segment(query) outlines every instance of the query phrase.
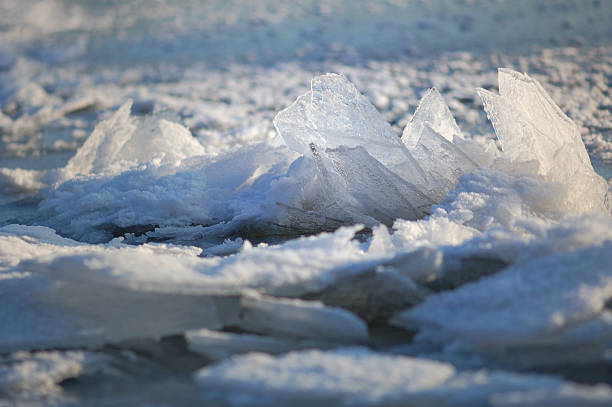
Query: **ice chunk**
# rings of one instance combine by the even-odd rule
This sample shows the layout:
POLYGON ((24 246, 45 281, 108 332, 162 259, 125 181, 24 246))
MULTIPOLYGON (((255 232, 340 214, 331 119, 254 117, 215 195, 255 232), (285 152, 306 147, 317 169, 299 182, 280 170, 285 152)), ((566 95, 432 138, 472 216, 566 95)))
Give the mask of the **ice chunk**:
POLYGON ((401 139, 408 148, 412 149, 416 147, 426 126, 430 127, 434 132, 443 137, 448 141, 452 143, 456 137, 462 138, 462 133, 444 100, 435 87, 428 90, 419 102, 419 104, 411 120, 405 128, 401 139))
POLYGON ((602 362, 612 334, 612 320, 606 306, 612 295, 612 245, 608 240, 600 245, 532 260, 456 290, 428 297, 425 302, 396 316, 392 322, 412 329, 416 326, 421 328, 420 340, 429 341, 439 338, 458 338, 489 357, 513 365, 561 364, 570 362, 587 363, 602 362), (541 356, 550 354, 558 352, 552 360, 541 356))
POLYGON ((314 144, 320 151, 341 146, 352 147, 363 146, 371 156, 409 182, 424 181, 426 174, 410 154, 401 141, 392 131, 390 126, 371 103, 356 88, 346 77, 336 74, 327 74, 313 78, 311 85, 311 92, 302 96, 293 104, 277 114, 274 120, 275 127, 290 148, 301 154, 310 156, 311 150, 310 145, 314 144))
POLYGON ((226 399, 234 405, 285 405, 297 403, 315 405, 345 404, 368 401, 371 403, 380 402, 391 393, 400 389, 406 394, 430 390, 442 384, 455 374, 453 367, 449 365, 431 361, 376 354, 366 350, 355 348, 332 352, 310 351, 292 353, 276 358, 261 354, 254 354, 234 358, 198 372, 195 379, 214 397, 233 394, 226 399))
POLYGON ((241 300, 241 310, 238 323, 239 327, 250 332, 297 339, 344 342, 365 342, 368 338, 367 328, 364 322, 350 312, 339 308, 327 307, 318 302, 303 301, 295 299, 280 299, 255 295, 246 295, 241 300))
POLYGON ((143 163, 153 163, 157 165, 168 163, 175 163, 186 158, 205 154, 204 148, 185 127, 173 121, 169 114, 154 114, 141 119, 132 117, 130 113, 132 101, 128 100, 111 117, 98 123, 92 133, 63 168, 44 171, 0 168, 0 178, 6 186, 0 186, 29 191, 36 190, 46 185, 57 185, 78 175, 97 174, 115 175, 143 163))
POLYGON ((414 185, 407 182, 371 156, 363 146, 351 148, 343 146, 320 153, 313 144, 313 154, 318 173, 327 193, 322 203, 322 212, 336 218, 348 218, 355 222, 373 224, 367 217, 389 225, 389 227, 397 217, 414 220, 423 217, 430 206, 434 201, 421 192, 414 185))
POLYGON ((461 133, 440 94, 434 88, 426 93, 401 140, 393 134, 390 127, 364 96, 342 75, 328 74, 313 78, 310 93, 300 97, 295 103, 277 115, 274 126, 290 148, 306 156, 313 156, 324 192, 319 205, 313 209, 328 217, 371 225, 371 219, 391 226, 394 219, 400 218, 413 220, 424 217, 432 204, 441 201, 448 191, 454 187, 462 173, 473 171, 479 165, 452 140, 462 140, 461 133))
POLYGON ((443 137, 431 127, 427 122, 422 125, 420 137, 416 145, 410 152, 420 164, 427 175, 427 183, 422 186, 422 190, 435 202, 440 202, 450 190, 454 189, 459 179, 462 174, 474 171, 479 166, 472 159, 457 146, 443 137))
POLYGON ((304 298, 320 300, 327 305, 341 307, 353 312, 369 323, 384 323, 396 312, 400 309, 412 306, 420 302, 429 294, 429 290, 417 284, 410 278, 390 267, 386 267, 390 262, 383 261, 379 263, 374 261, 369 267, 365 267, 363 271, 357 274, 339 279, 322 291, 309 293, 304 298))
POLYGON ((419 187, 436 202, 440 202, 450 189, 454 188, 461 174, 472 171, 479 166, 474 159, 463 151, 458 143, 466 143, 451 113, 439 92, 434 88, 430 88, 421 99, 413 117, 403 131, 402 140, 426 174, 426 181, 419 187))
POLYGON ((581 405, 604 405, 612 400, 612 390, 604 385, 595 388, 567 383, 556 377, 483 371, 473 372, 459 372, 451 365, 431 360, 382 354, 359 348, 347 348, 334 351, 308 351, 294 352, 278 357, 255 353, 236 357, 198 371, 195 379, 202 387, 207 401, 238 406, 333 405, 370 406, 423 405, 450 406, 488 405, 492 403, 511 404, 512 400, 527 400, 535 395, 542 404, 561 398, 571 399, 581 405))
POLYGON ((136 247, 106 248, 87 244, 85 253, 70 255, 65 253, 21 262, 20 269, 45 274, 58 281, 88 284, 92 286, 127 288, 138 291, 173 294, 238 294, 249 288, 276 295, 295 296, 322 289, 339 278, 359 271, 348 267, 340 269, 334 266, 349 265, 362 259, 364 253, 358 243, 352 239, 361 226, 339 228, 334 234, 324 233, 317 236, 298 238, 281 245, 257 247, 243 250, 238 256, 206 258, 198 257, 192 248, 177 248, 149 244, 136 247))
POLYGON ((204 148, 191 134, 186 128, 159 115, 148 116, 141 121, 131 117, 130 112, 133 102, 129 100, 123 104, 112 117, 99 123, 84 144, 70 160, 64 169, 64 177, 72 175, 106 172, 116 172, 127 165, 145 163, 156 158, 159 163, 174 162, 181 160, 187 157, 204 154, 204 148))
POLYGON ((478 91, 504 151, 504 156, 514 163, 515 172, 531 171, 566 187, 561 202, 567 202, 573 211, 580 212, 592 210, 609 212, 610 208, 605 208, 605 198, 608 192, 607 182, 594 172, 588 155, 576 126, 556 105, 538 82, 527 75, 506 69, 499 69, 499 96, 483 89, 478 91))
POLYGON ((99 123, 84 144, 71 159, 65 167, 66 173, 77 174, 84 174, 100 172, 108 166, 113 164, 116 157, 135 131, 136 127, 135 123, 130 119, 131 101, 126 101, 112 117, 99 123))
POLYGON ((329 343, 318 341, 299 340, 288 338, 281 338, 268 336, 248 334, 240 334, 203 329, 195 331, 188 331, 185 336, 190 350, 216 361, 224 359, 236 354, 240 354, 252 352, 259 352, 271 354, 279 354, 306 348, 319 348, 331 345, 329 343))

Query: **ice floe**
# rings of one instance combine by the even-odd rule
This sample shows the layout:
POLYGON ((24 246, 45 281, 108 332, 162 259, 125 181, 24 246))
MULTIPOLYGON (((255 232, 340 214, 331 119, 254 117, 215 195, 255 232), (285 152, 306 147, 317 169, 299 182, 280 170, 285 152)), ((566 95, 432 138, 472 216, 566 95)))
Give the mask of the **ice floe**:
POLYGON ((522 402, 535 402, 544 405, 562 400, 583 405, 603 406, 612 399, 612 392, 607 386, 593 387, 575 385, 554 377, 500 372, 474 371, 458 371, 452 365, 431 360, 383 354, 359 348, 347 348, 334 351, 311 351, 293 352, 277 357, 257 353, 234 357, 196 372, 196 380, 201 385, 207 401, 226 402, 233 406, 296 405, 300 406, 315 405, 387 406, 414 405, 458 406, 518 405, 522 402))
POLYGON ((595 364, 604 362, 612 332, 610 323, 611 317, 606 305, 612 296, 610 289, 610 256, 612 252, 611 241, 607 240, 601 244, 574 251, 536 259, 509 268, 495 275, 464 286, 459 289, 430 296, 421 304, 394 317, 392 323, 419 330, 416 342, 430 342, 441 339, 464 343, 465 353, 470 348, 475 352, 510 365, 520 366, 557 365, 570 363, 595 364))

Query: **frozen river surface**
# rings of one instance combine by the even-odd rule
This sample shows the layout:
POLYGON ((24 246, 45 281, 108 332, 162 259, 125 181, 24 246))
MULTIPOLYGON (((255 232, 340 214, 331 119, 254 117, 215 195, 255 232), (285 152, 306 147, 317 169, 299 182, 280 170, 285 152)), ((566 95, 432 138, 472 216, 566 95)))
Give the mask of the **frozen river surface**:
POLYGON ((605 1, 553 0, 317 1, 294 4, 272 1, 4 1, 0 3, 0 405, 276 406, 345 405, 368 406, 469 406, 612 405, 612 192, 612 4, 605 1))

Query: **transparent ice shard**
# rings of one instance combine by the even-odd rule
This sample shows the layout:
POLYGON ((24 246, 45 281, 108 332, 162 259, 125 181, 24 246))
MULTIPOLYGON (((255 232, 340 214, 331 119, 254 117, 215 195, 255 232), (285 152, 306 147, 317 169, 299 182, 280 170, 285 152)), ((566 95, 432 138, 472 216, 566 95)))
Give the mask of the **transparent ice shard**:
POLYGON ((426 216, 431 205, 441 201, 456 184, 461 174, 472 171, 479 165, 453 141, 462 141, 461 132, 440 94, 434 89, 429 90, 423 98, 411 122, 407 127, 402 138, 398 138, 375 108, 343 75, 329 74, 313 78, 310 93, 302 96, 292 105, 278 114, 274 121, 278 132, 295 152, 314 158, 319 180, 325 193, 315 210, 329 217, 372 225, 372 220, 390 225, 398 218, 413 220, 426 216))
POLYGON ((440 202, 450 190, 454 189, 461 175, 474 170, 479 166, 471 158, 458 147, 431 127, 429 123, 425 122, 422 126, 420 137, 415 147, 410 152, 420 164, 427 174, 427 184, 421 188, 436 202, 440 202))
POLYGON ((426 174, 426 181, 419 187, 436 202, 440 202, 450 190, 454 188, 461 174, 475 170, 479 165, 456 144, 464 141, 461 132, 447 105, 436 88, 431 88, 425 94, 421 100, 411 120, 404 130, 402 136, 402 141, 426 174))
POLYGON ((565 202, 575 211, 601 210, 606 211, 604 201, 608 188, 604 179, 595 173, 577 127, 559 108, 545 91, 538 81, 528 76, 508 69, 499 69, 499 95, 483 89, 478 90, 488 116, 492 123, 504 153, 504 157, 515 164, 509 167, 504 163, 504 169, 522 173, 526 171, 543 176, 553 182, 566 186, 566 196, 559 200, 565 202))
MULTIPOLYGON (((413 185, 407 182, 370 155, 362 146, 351 148, 343 146, 332 149, 328 149, 322 154, 313 146, 314 160, 317 167, 319 176, 323 181, 328 192, 328 200, 323 211, 341 210, 355 221, 369 223, 367 217, 391 226, 397 217, 414 220, 425 216, 429 207, 434 201, 421 192, 413 185)), ((342 216, 342 213, 331 213, 330 216, 342 216)))
POLYGON ((366 97, 359 92, 353 84, 342 75, 334 74, 327 74, 313 78, 311 85, 311 91, 297 99, 292 105, 277 114, 274 120, 275 127, 290 148, 299 153, 308 156, 310 155, 310 143, 321 149, 341 146, 354 147, 360 146, 365 148, 369 154, 403 178, 410 182, 423 182, 426 174, 410 154, 401 141, 393 132, 390 126, 366 97))
POLYGON ((411 120, 404 130, 402 136, 402 140, 407 147, 411 149, 416 147, 426 126, 428 126, 451 143, 455 137, 462 138, 462 134, 456 122, 444 100, 435 87, 428 90, 422 98, 411 120))

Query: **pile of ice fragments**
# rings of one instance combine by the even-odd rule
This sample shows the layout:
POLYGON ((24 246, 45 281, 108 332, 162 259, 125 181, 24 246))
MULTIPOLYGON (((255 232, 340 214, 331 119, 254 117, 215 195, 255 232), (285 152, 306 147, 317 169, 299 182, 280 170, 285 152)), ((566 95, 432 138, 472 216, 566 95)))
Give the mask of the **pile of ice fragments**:
MULTIPOLYGON (((195 374, 211 403, 222 399, 233 404, 285 405, 290 402, 368 405, 417 403, 441 405, 538 405, 558 402, 606 405, 612 401, 612 388, 591 388, 569 383, 558 377, 504 372, 571 365, 605 366, 612 339, 612 314, 607 307, 612 294, 612 223, 608 182, 594 172, 578 131, 533 78, 505 69, 499 70, 499 94, 478 90, 499 140, 485 145, 464 137, 438 91, 428 90, 400 139, 365 97, 343 75, 329 74, 313 78, 311 90, 276 116, 274 123, 279 136, 275 142, 244 146, 218 156, 207 155, 187 129, 163 116, 131 117, 129 101, 111 118, 102 122, 64 169, 41 172, 2 172, 17 187, 42 187, 35 226, 10 225, 0 228, 0 327, 0 352, 55 348, 96 347, 129 339, 184 333, 190 349, 216 362, 195 374), (373 331, 378 325, 405 329, 407 333, 376 352, 362 347, 374 345, 373 331), (247 351, 284 355, 277 357, 258 353, 227 358, 247 351)), ((11 373, 0 372, 0 390, 12 390, 11 373)), ((76 360, 72 353, 56 357, 76 360)))

